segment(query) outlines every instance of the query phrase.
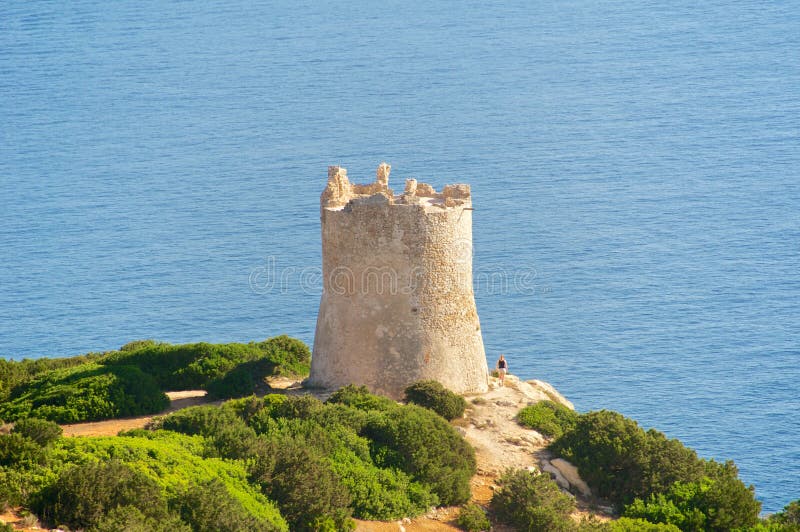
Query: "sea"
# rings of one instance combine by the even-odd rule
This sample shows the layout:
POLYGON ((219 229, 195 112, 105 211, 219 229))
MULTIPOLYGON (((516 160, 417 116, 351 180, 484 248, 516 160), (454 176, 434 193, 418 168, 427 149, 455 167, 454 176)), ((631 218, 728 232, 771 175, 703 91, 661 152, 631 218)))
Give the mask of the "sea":
POLYGON ((767 514, 800 497, 800 11, 796 2, 779 0, 477 1, 195 1, 3 0, 0 4, 0 358, 63 357, 115 349, 132 340, 244 342, 286 333, 312 344, 321 288, 319 202, 329 164, 345 166, 355 182, 370 182, 380 161, 392 164, 391 184, 400 189, 409 176, 433 184, 470 183, 473 192, 475 293, 490 367, 503 352, 514 375, 551 382, 582 411, 614 409, 691 446, 703 457, 735 461, 746 484, 753 484, 767 514))

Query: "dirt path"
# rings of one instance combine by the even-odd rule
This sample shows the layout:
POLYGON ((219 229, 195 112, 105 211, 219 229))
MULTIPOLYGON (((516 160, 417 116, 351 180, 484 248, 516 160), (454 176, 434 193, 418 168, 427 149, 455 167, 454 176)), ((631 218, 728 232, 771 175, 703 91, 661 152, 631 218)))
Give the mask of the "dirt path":
MULTIPOLYGON (((79 436, 114 436, 121 431, 144 427, 155 415, 149 415, 101 421, 63 425, 64 436, 74 437, 79 436)), ((206 399, 206 392, 201 390, 193 390, 189 391, 166 392, 171 401, 170 405, 166 410, 157 415, 161 415, 192 406, 203 404, 221 404, 222 401, 213 402, 206 399)))

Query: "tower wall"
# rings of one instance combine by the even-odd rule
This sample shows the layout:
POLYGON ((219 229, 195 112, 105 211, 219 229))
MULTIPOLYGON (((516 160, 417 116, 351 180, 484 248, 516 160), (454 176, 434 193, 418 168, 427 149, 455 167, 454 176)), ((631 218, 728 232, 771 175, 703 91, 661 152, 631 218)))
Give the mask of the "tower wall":
POLYGON ((388 186, 389 166, 382 164, 378 169, 376 182, 368 185, 351 185, 343 168, 329 167, 328 185, 321 199, 323 274, 323 292, 318 316, 309 385, 334 389, 349 384, 365 385, 375 392, 399 398, 410 383, 433 378, 455 392, 481 392, 487 390, 487 366, 472 285, 472 211, 469 187, 465 185, 449 185, 439 194, 428 185, 408 179, 404 194, 396 195, 388 186))

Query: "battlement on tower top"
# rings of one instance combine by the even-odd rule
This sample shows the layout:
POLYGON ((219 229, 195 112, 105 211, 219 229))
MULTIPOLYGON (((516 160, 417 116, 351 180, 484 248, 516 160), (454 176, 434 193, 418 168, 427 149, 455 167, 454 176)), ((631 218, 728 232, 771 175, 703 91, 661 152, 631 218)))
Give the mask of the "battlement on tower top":
POLYGON ((436 207, 445 209, 455 207, 471 207, 470 185, 458 184, 447 185, 438 193, 431 185, 419 182, 415 179, 406 179, 405 190, 400 194, 396 194, 389 186, 389 178, 391 166, 384 162, 377 167, 375 182, 367 184, 350 183, 346 169, 338 166, 328 166, 328 183, 321 197, 321 208, 331 210, 346 210, 348 206, 373 204, 388 205, 418 205, 424 207, 436 207))

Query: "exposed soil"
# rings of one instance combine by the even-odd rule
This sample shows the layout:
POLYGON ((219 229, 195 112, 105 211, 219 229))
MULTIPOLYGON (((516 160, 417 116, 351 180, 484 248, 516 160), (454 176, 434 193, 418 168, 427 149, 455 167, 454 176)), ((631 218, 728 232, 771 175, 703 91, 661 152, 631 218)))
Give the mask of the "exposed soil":
MULTIPOLYGON (((148 415, 102 421, 63 425, 64 435, 72 437, 83 436, 115 436, 121 431, 144 427, 155 415, 148 415)), ((213 402, 206 399, 206 392, 201 390, 166 392, 171 401, 169 408, 157 415, 161 415, 192 406, 203 404, 220 404, 220 401, 213 402)))

